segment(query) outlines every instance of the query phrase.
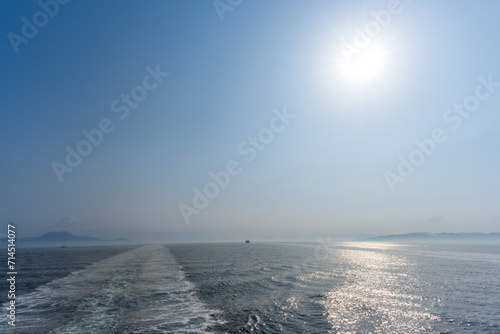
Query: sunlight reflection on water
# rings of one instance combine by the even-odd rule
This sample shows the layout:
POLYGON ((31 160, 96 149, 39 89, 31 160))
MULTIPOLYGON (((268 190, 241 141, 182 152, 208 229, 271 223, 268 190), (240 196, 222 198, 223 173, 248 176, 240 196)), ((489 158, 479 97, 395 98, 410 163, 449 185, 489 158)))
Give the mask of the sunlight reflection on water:
POLYGON ((328 319, 334 333, 359 333, 359 329, 363 328, 364 333, 431 333, 430 320, 439 320, 439 318, 429 313, 421 304, 422 296, 417 293, 422 286, 416 275, 407 275, 415 270, 414 265, 404 256, 387 254, 382 250, 393 249, 402 246, 382 244, 366 244, 356 243, 356 249, 339 249, 338 254, 346 270, 343 274, 346 278, 345 285, 327 293, 326 298, 323 302, 328 319))

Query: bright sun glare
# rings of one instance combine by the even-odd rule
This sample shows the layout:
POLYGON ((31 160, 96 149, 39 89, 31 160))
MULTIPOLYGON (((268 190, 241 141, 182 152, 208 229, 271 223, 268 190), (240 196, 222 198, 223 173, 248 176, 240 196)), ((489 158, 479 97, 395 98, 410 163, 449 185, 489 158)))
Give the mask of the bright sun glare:
POLYGON ((353 55, 350 59, 342 59, 340 68, 342 77, 348 81, 359 84, 372 81, 378 78, 379 80, 384 68, 385 58, 383 53, 380 48, 372 47, 374 48, 365 49, 360 52, 360 54, 353 55))

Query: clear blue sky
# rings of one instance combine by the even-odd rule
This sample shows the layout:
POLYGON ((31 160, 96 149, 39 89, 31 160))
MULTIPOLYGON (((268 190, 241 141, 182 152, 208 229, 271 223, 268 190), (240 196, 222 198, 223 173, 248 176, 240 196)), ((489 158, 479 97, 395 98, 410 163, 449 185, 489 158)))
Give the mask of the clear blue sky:
POLYGON ((0 4, 2 101, 0 185, 0 221, 17 223, 20 236, 36 236, 51 230, 66 230, 74 234, 107 237, 124 236, 137 241, 236 240, 250 238, 306 238, 320 236, 342 237, 423 231, 436 232, 500 232, 500 149, 500 87, 480 83, 479 76, 500 83, 499 1, 401 1, 397 6, 388 1, 228 1, 219 2, 219 14, 211 1, 73 1, 55 6, 53 1, 43 1, 52 15, 37 13, 43 10, 36 1, 4 1, 0 4), (81 130, 98 128, 102 119, 110 119, 112 129, 72 171, 56 176, 54 161, 66 166, 67 145, 76 151, 78 143, 86 139, 81 130), (413 172, 391 186, 386 181, 387 171, 398 177, 399 155, 407 159, 418 148, 414 141, 429 138, 437 127, 446 136, 413 172), (366 47, 360 44, 352 58, 359 77, 345 71, 347 44, 355 48, 356 32, 375 20, 370 12, 388 11, 391 5, 396 9, 366 47), (228 161, 237 161, 240 170, 200 211, 193 206, 194 188, 202 190, 211 179, 209 173, 226 169, 228 161), (474 95, 478 86, 480 97, 467 100, 473 110, 466 118, 448 109, 474 95), (260 134, 269 141, 263 150, 252 147, 248 137, 260 134), (134 91, 142 99, 132 108, 119 99, 134 91), (187 224, 178 206, 182 203, 197 211, 187 224), (40 26, 36 35, 26 38, 22 32, 29 34, 34 19, 40 26), (281 126, 270 141, 268 128, 273 121, 281 126), (170 74, 156 80, 149 74, 157 69, 170 74), (275 117, 284 110, 295 118, 283 121, 275 117), (252 162, 241 150, 257 152, 252 162), (381 63, 373 65, 376 49, 381 63), (359 74, 361 59, 369 59, 359 74), (145 91, 143 81, 153 89, 145 91))

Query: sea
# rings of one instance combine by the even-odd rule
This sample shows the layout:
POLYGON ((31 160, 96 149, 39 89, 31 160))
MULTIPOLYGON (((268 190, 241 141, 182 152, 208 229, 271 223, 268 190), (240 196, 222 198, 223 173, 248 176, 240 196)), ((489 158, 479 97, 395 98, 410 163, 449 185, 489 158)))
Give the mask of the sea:
POLYGON ((0 333, 51 333, 55 334, 102 333, 395 333, 481 333, 500 334, 500 245, 445 244, 419 245, 349 242, 338 243, 320 239, 311 243, 258 243, 182 244, 53 248, 26 248, 17 250, 16 302, 15 327, 8 324, 7 293, 9 286, 5 279, 0 284, 2 311, 0 333))

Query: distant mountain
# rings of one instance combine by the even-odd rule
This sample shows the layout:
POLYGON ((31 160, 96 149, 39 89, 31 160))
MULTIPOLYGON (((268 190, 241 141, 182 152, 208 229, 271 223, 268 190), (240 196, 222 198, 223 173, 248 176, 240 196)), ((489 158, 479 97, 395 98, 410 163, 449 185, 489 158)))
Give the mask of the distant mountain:
POLYGON ((494 233, 414 233, 394 235, 380 236, 369 238, 363 241, 389 242, 459 242, 500 242, 500 232, 496 232, 494 233))
MULTIPOLYGON (((77 245, 81 246, 86 245, 96 245, 119 244, 124 244, 131 243, 131 241, 125 238, 121 238, 108 240, 95 237, 83 236, 77 236, 65 231, 59 232, 49 232, 38 237, 20 238, 15 241, 18 246, 34 247, 37 246, 60 246, 64 245, 68 246, 73 245, 77 245)), ((8 238, 0 239, 0 245, 6 245, 8 238)))

